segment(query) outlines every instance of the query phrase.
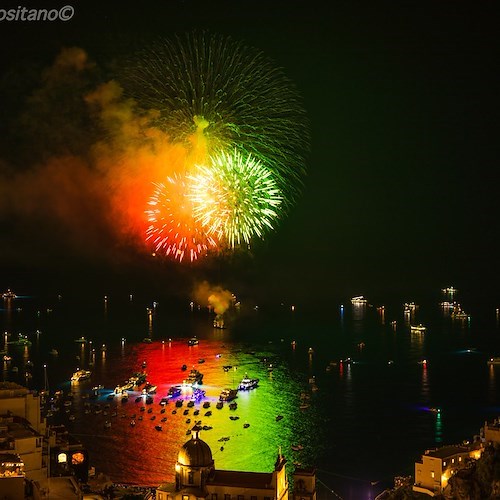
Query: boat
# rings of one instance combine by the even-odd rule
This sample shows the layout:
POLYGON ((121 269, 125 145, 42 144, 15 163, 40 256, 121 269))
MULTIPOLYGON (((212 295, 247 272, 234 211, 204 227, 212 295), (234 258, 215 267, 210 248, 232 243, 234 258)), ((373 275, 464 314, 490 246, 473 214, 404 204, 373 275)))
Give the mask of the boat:
POLYGON ((199 365, 200 364, 201 364, 205 362, 205 359, 201 358, 198 360, 199 365))
POLYGON ((488 365, 500 365, 500 357, 492 357, 487 361, 488 365))
POLYGON ((232 401, 229 405, 230 410, 236 410, 237 408, 237 403, 233 401, 233 403, 232 401))
POLYGON ((455 305, 455 303, 447 301, 443 301, 439 303, 442 308, 446 308, 449 309, 454 307, 455 305))
POLYGON ((461 305, 457 305, 451 313, 451 318, 456 319, 463 319, 468 320, 470 316, 470 315, 465 312, 460 306, 461 305))
POLYGON ((295 445, 292 445, 291 448, 293 451, 299 451, 303 449, 303 445, 299 444, 295 445))
POLYGON ((132 426, 132 427, 136 425, 136 422, 133 418, 130 422, 130 426, 132 426))
POLYGON ((218 315, 213 321, 213 327, 217 329, 226 329, 226 328, 223 316, 222 315, 218 315))
POLYGON ((53 350, 49 351, 49 354, 56 356, 59 354, 57 349, 51 349, 53 350))
POLYGON ((193 388, 193 393, 191 397, 191 401, 187 403, 190 404, 188 403, 193 403, 202 399, 205 395, 205 391, 201 389, 197 388, 193 388))
POLYGON ((155 429, 158 431, 162 431, 162 425, 155 425, 155 429))
POLYGON ((251 425, 248 423, 244 423, 243 426, 243 428, 247 428, 251 425))
POLYGON ((104 425, 105 428, 109 428, 111 427, 111 423, 110 421, 106 421, 104 425))
POLYGON ((10 345, 21 346, 31 346, 32 342, 28 340, 27 336, 19 333, 18 340, 9 341, 6 343, 10 345))
POLYGON ((142 372, 134 372, 132 376, 129 378, 127 382, 133 384, 133 386, 139 386, 146 382, 147 374, 148 373, 142 372))
POLYGON ((148 337, 146 337, 142 339, 142 342, 145 343, 152 343, 152 339, 148 337))
POLYGON ((193 337, 189 339, 187 343, 188 343, 188 346, 194 346, 199 344, 199 340, 195 337, 193 337))
POLYGON ((253 379, 249 378, 247 374, 246 373, 244 377, 238 386, 238 390, 240 391, 251 390, 257 387, 259 382, 259 378, 253 379))
POLYGON ((183 364, 181 367, 182 372, 183 371, 187 370, 187 365, 183 364))
POLYGON ((351 298, 351 303, 354 305, 360 305, 367 304, 367 299, 363 297, 365 296, 360 295, 362 296, 356 296, 351 298))
POLYGON ((168 392, 167 397, 168 398, 173 398, 179 396, 181 396, 180 395, 182 391, 182 387, 180 385, 171 386, 168 392))
POLYGON ((195 385, 201 385, 203 380, 203 374, 194 368, 189 372, 189 374, 186 380, 185 379, 185 384, 188 385, 194 386, 195 385))
POLYGON ((74 372, 71 378, 71 381, 76 382, 83 380, 89 379, 92 373, 91 371, 81 369, 83 370, 78 370, 74 372))
POLYGON ((283 417, 282 415, 277 415, 276 417, 276 421, 279 421, 284 418, 283 417))
POLYGON ((10 289, 7 290, 7 291, 2 294, 3 299, 10 300, 8 299, 13 299, 17 298, 17 295, 10 289))
POLYGON ((415 312, 418 307, 416 303, 414 302, 407 302, 405 303, 404 304, 404 312, 406 313, 410 313, 415 312))
POLYGON ((223 402, 226 401, 231 401, 237 397, 237 392, 239 391, 235 389, 225 388, 221 393, 219 397, 219 401, 223 402))
POLYGON ((87 343, 87 339, 83 336, 79 338, 74 340, 75 343, 83 343, 81 344, 87 343))
POLYGON ((157 389, 157 386, 149 383, 146 383, 146 384, 142 391, 142 394, 155 394, 157 389))
POLYGON ((413 333, 423 333, 426 331, 426 327, 424 325, 420 324, 418 325, 411 325, 410 327, 410 331, 413 333))
POLYGON ((218 401, 216 404, 216 408, 218 409, 222 409, 223 407, 223 403, 222 401, 218 401))

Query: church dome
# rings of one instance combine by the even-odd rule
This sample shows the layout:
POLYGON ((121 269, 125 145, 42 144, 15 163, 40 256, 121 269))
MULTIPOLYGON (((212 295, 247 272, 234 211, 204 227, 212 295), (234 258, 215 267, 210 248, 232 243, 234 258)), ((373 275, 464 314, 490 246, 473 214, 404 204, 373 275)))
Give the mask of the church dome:
POLYGON ((208 467, 213 465, 212 453, 208 444, 202 440, 198 438, 198 432, 193 432, 191 439, 184 444, 181 448, 178 455, 178 463, 185 466, 198 467, 208 467))

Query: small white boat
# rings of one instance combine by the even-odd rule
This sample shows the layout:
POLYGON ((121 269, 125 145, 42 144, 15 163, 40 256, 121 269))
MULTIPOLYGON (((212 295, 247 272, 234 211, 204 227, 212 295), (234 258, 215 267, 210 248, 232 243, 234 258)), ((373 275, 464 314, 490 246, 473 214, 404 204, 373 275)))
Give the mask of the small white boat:
POLYGON ((367 304, 368 301, 367 300, 364 296, 360 295, 362 296, 356 296, 351 298, 351 303, 354 305, 360 305, 367 304))
POLYGON ((418 325, 411 325, 410 327, 410 331, 413 333, 423 333, 426 331, 426 327, 424 325, 420 324, 418 325))
POLYGON ((240 391, 251 390, 257 387, 259 382, 259 378, 251 379, 249 378, 247 374, 246 373, 244 377, 241 381, 238 387, 239 392, 240 391))
POLYGON ((9 300, 7 299, 13 299, 17 298, 17 296, 14 292, 9 289, 7 291, 2 294, 3 299, 9 300))
POLYGON ((92 372, 88 370, 78 370, 72 375, 71 380, 73 382, 77 382, 88 379, 91 376, 92 372))

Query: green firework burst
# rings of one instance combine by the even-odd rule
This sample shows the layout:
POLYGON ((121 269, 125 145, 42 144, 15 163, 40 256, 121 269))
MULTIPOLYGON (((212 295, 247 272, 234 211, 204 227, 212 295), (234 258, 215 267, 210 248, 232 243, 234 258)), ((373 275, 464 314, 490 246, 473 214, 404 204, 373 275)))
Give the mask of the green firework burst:
POLYGON ((236 150, 231 154, 223 152, 211 157, 210 165, 198 167, 196 173, 188 177, 191 183, 189 196, 193 204, 194 217, 205 229, 207 234, 225 242, 232 248, 243 243, 249 244, 254 237, 262 238, 265 232, 274 228, 283 199, 281 192, 270 171, 262 165, 260 161, 250 155, 245 157, 236 150))
POLYGON ((272 173, 284 197, 282 209, 287 209, 296 199, 302 188, 302 181, 305 174, 305 157, 309 142, 307 118, 298 91, 281 69, 277 67, 258 49, 248 47, 228 37, 213 35, 204 32, 185 34, 170 40, 163 40, 140 52, 132 64, 127 66, 123 81, 127 94, 132 96, 145 108, 159 111, 156 124, 175 141, 190 147, 190 138, 196 133, 202 133, 207 140, 209 155, 221 150, 230 151, 235 149, 246 156, 250 155, 268 168, 272 173))

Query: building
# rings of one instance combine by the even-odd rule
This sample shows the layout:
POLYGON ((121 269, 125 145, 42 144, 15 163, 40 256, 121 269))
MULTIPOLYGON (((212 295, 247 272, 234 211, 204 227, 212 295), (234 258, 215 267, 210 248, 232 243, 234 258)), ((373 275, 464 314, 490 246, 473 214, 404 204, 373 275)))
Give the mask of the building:
POLYGON ((24 473, 28 479, 39 481, 46 477, 47 473, 43 458, 43 436, 34 430, 26 419, 6 413, 8 414, 0 414, 0 452, 13 453, 19 456, 23 463, 24 473))
POLYGON ((45 435, 46 423, 41 414, 40 396, 37 392, 31 391, 24 387, 12 382, 0 382, 0 415, 8 413, 15 416, 20 417, 28 421, 33 429, 40 434, 45 435))
MULTIPOLYGON (((289 485, 286 470, 286 459, 279 452, 272 472, 255 472, 220 470, 216 470, 210 446, 199 438, 199 428, 194 427, 191 438, 181 448, 175 468, 175 483, 166 483, 159 486, 156 491, 156 500, 193 500, 197 499, 220 500, 289 500, 289 485)), ((311 500, 316 500, 316 484, 314 471, 301 469, 293 479, 298 488, 297 493, 292 498, 300 500, 304 499, 311 500)))
POLYGON ((39 394, 15 383, 9 382, 0 382, 0 455, 7 466, 0 466, 0 470, 5 469, 4 474, 0 473, 0 492, 8 487, 9 494, 8 499, 40 498, 49 494, 56 495, 56 490, 62 493, 56 498, 75 499, 83 498, 78 483, 73 476, 85 482, 88 476, 88 457, 87 452, 78 441, 71 438, 64 428, 48 428, 42 415, 40 398, 39 394), (12 468, 11 464, 23 464, 13 470, 19 469, 23 473, 15 475, 8 473, 12 468), (21 496, 17 496, 21 490, 24 492, 21 496))
POLYGON ((479 458, 480 452, 476 446, 461 446, 451 445, 432 450, 427 450, 425 454, 421 456, 421 461, 415 463, 415 482, 412 489, 417 492, 424 493, 430 496, 440 495, 446 487, 450 478, 454 474, 460 469, 466 467, 470 460, 479 458))
POLYGON ((0 498, 7 500, 14 500, 23 499, 25 496, 25 484, 24 465, 18 454, 0 452, 0 490, 2 497, 0 498))
POLYGON ((484 426, 482 430, 484 437, 485 443, 495 443, 500 444, 500 419, 494 419, 492 423, 485 422, 484 426))
POLYGON ((65 427, 61 426, 51 426, 48 431, 47 441, 48 447, 48 456, 50 457, 49 468, 49 475, 52 477, 69 476, 73 476, 83 483, 88 482, 89 461, 88 452, 82 444, 69 433, 65 427))

